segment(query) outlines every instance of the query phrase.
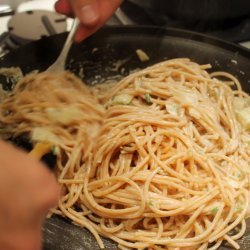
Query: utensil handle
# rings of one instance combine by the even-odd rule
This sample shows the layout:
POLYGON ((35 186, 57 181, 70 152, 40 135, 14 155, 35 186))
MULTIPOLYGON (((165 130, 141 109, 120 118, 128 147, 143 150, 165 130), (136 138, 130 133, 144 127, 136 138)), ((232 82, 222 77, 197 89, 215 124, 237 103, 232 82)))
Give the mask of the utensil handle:
POLYGON ((69 49, 70 49, 73 42, 73 40, 76 30, 78 27, 80 22, 78 18, 75 18, 72 25, 71 29, 68 35, 63 48, 61 54, 65 56, 67 56, 69 49))
POLYGON ((64 70, 65 68, 65 64, 67 57, 69 51, 73 42, 73 39, 76 31, 80 22, 79 21, 76 17, 74 20, 70 31, 65 42, 60 54, 56 61, 47 69, 47 71, 54 72, 59 72, 64 70))

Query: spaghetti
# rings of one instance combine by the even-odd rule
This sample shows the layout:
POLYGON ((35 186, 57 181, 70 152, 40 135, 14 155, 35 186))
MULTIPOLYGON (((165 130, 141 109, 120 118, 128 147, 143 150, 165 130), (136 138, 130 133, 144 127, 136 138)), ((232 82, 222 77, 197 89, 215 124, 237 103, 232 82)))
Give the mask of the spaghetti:
POLYGON ((200 65, 187 59, 174 59, 157 64, 126 77, 107 91, 98 92, 98 98, 78 80, 68 73, 53 75, 46 73, 27 76, 20 81, 12 92, 0 105, 0 127, 4 128, 4 134, 13 137, 27 132, 34 143, 41 142, 51 143, 57 150, 57 168, 56 173, 64 193, 58 205, 52 212, 69 218, 77 224, 90 230, 98 241, 100 247, 104 248, 100 235, 115 240, 121 249, 168 249, 172 250, 207 249, 218 249, 224 240, 235 248, 239 249, 238 239, 242 237, 246 228, 246 219, 249 202, 249 174, 250 152, 249 115, 250 97, 241 90, 241 85, 233 76, 220 72, 208 74, 209 65, 200 65), (232 83, 236 89, 231 88, 232 83))

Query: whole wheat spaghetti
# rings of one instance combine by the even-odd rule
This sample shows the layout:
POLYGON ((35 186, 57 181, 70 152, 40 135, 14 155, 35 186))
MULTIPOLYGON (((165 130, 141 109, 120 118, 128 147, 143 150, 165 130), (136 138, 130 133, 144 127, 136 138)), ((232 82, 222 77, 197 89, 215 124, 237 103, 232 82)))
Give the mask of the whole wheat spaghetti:
POLYGON ((246 228, 246 219, 249 202, 250 124, 250 98, 241 88, 240 83, 230 74, 222 72, 208 73, 209 65, 200 65, 187 59, 174 59, 157 64, 128 76, 107 90, 99 92, 89 89, 69 73, 54 75, 43 73, 35 75, 29 75, 22 79, 0 105, 0 127, 3 135, 13 138, 25 133, 29 135, 35 146, 39 143, 49 143, 57 157, 56 175, 64 193, 58 205, 52 212, 68 217, 78 225, 85 227, 93 233, 101 248, 104 248, 100 235, 115 240, 121 249, 168 249, 172 250, 207 249, 216 249, 226 240, 233 248, 240 248, 236 240, 243 236, 246 228))

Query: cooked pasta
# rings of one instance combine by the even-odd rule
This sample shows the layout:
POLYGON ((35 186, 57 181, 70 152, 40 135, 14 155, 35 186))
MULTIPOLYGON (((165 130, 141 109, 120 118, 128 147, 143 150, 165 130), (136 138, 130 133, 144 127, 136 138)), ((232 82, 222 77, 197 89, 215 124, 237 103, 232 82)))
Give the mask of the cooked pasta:
POLYGON ((13 138, 28 133, 35 147, 40 143, 49 143, 57 157, 56 174, 64 194, 56 208, 52 212, 69 218, 75 223, 91 231, 99 244, 100 248, 104 248, 100 235, 116 241, 120 249, 167 249, 171 250, 218 249, 224 240, 234 248, 239 249, 237 241, 245 233, 249 201, 250 125, 250 99, 248 94, 242 91, 240 83, 230 74, 222 72, 208 73, 209 65, 200 65, 187 59, 171 59, 133 73, 105 91, 97 91, 87 87, 69 73, 54 75, 47 73, 28 75, 22 79, 0 105, 0 129, 5 136, 13 138))

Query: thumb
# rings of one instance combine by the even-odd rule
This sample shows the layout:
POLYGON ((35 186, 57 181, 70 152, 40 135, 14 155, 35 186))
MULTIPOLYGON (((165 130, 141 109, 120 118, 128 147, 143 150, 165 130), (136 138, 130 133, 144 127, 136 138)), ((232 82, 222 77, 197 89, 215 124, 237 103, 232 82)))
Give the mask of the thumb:
POLYGON ((73 11, 75 14, 79 19, 82 24, 86 26, 91 26, 89 27, 96 25, 100 17, 99 8, 99 1, 97 0, 70 0, 73 11))

